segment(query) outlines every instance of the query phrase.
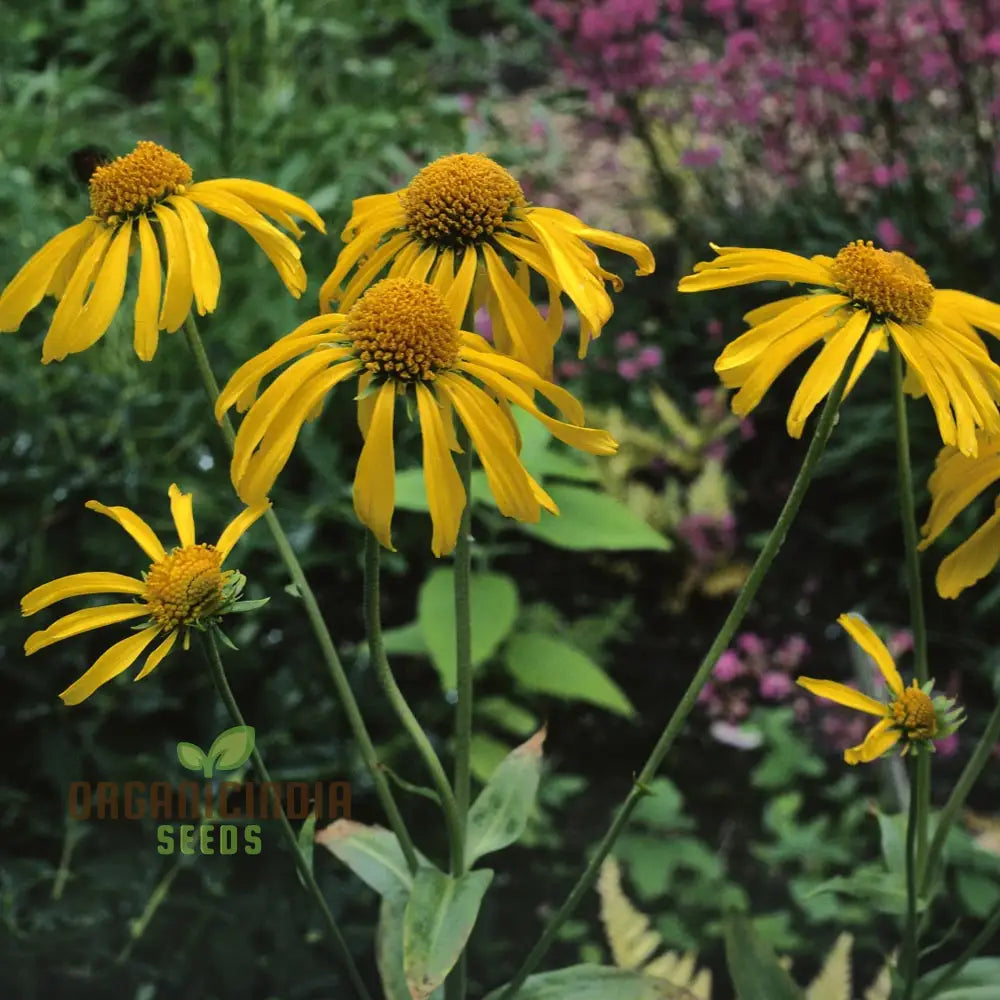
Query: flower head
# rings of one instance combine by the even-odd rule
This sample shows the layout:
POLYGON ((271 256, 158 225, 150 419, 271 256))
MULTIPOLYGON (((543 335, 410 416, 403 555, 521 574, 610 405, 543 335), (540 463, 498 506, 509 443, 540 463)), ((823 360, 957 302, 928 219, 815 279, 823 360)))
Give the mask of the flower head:
POLYGON ((589 244, 606 247, 634 258, 641 276, 653 272, 654 260, 648 248, 638 240, 589 227, 570 213, 529 204, 517 180, 501 166, 482 154, 461 154, 442 157, 422 169, 404 190, 355 200, 353 214, 342 235, 346 245, 320 291, 320 307, 348 312, 366 289, 388 269, 388 276, 430 281, 443 292, 451 290, 453 311, 459 323, 470 301, 488 308, 497 348, 546 376, 551 371, 553 347, 562 329, 561 295, 568 295, 580 313, 580 356, 584 357, 590 338, 597 337, 614 310, 605 283, 620 291, 622 280, 602 268, 589 244), (546 285, 550 305, 545 319, 530 299, 532 271, 546 285))
MULTIPOLYGON (((932 502, 927 521, 922 527, 921 549, 928 547, 945 531, 958 515, 982 493, 1000 480, 1000 436, 990 437, 980 434, 977 457, 967 457, 952 447, 944 447, 937 456, 935 468, 928 481, 932 502)), ((1000 494, 998 492, 993 512, 980 527, 942 561, 937 571, 936 582, 938 593, 945 598, 954 598, 990 573, 1000 561, 1000 494)))
POLYGON ((187 648, 190 628, 203 630, 216 624, 224 614, 247 609, 256 602, 239 602, 245 581, 240 572, 221 568, 239 537, 270 507, 266 502, 248 508, 231 521, 214 544, 196 543, 191 497, 172 485, 169 491, 171 511, 180 544, 168 552, 144 519, 125 507, 109 507, 92 500, 86 506, 115 520, 153 561, 141 579, 110 572, 85 572, 59 578, 34 589, 21 600, 22 614, 27 617, 65 598, 95 594, 122 594, 134 596, 134 602, 91 607, 64 616, 45 629, 31 634, 24 645, 27 656, 60 640, 109 624, 144 618, 135 634, 111 646, 82 676, 59 695, 66 705, 79 704, 105 683, 131 666, 156 637, 164 638, 149 655, 135 681, 147 676, 171 650, 181 635, 187 648))
POLYGON ((501 513, 522 521, 538 522, 541 507, 557 513, 553 501, 521 465, 517 430, 509 406, 516 405, 543 423, 554 436, 578 449, 597 454, 612 454, 618 446, 607 432, 584 427, 583 408, 570 393, 546 381, 528 367, 495 351, 483 338, 458 329, 459 293, 453 284, 444 296, 435 287, 411 278, 396 277, 375 284, 344 314, 325 314, 308 321, 238 369, 220 395, 216 408, 218 418, 233 405, 249 410, 238 431, 231 468, 232 481, 244 502, 262 503, 288 459, 304 421, 318 413, 328 392, 344 380, 357 379, 358 418, 364 441, 354 481, 354 511, 386 547, 391 547, 390 527, 394 506, 394 419, 396 399, 403 396, 420 424, 424 477, 433 528, 432 550, 438 556, 452 551, 467 498, 451 454, 460 450, 455 432, 455 415, 467 429, 501 513), (256 399, 261 379, 295 357, 295 361, 256 399), (544 413, 534 402, 535 391, 561 411, 564 421, 544 413))
POLYGON ((907 364, 906 391, 929 397, 943 441, 972 456, 977 452, 977 430, 1000 434, 1000 368, 991 359, 975 327, 1000 337, 1000 305, 962 292, 935 289, 924 269, 904 253, 879 249, 870 242, 857 241, 842 248, 833 258, 821 255, 808 258, 777 250, 712 246, 718 257, 699 264, 678 285, 681 292, 696 292, 763 281, 784 281, 812 286, 811 291, 766 305, 745 314, 751 328, 727 346, 714 365, 727 387, 740 389, 732 401, 733 412, 744 416, 756 406, 781 372, 806 350, 822 341, 824 346, 807 371, 793 399, 786 422, 789 435, 799 437, 810 414, 831 389, 852 357, 856 357, 845 388, 845 396, 878 351, 885 351, 891 339, 907 364))
POLYGON ((873 659, 885 681, 887 701, 881 702, 846 685, 831 681, 800 677, 797 682, 813 694, 880 718, 861 743, 844 751, 845 762, 852 765, 870 762, 885 754, 900 741, 904 741, 902 751, 904 755, 914 747, 925 746, 933 751, 935 742, 952 734, 964 720, 964 710, 955 707, 954 700, 942 696, 932 697, 933 680, 920 687, 915 679, 906 687, 887 648, 860 615, 844 613, 837 620, 859 647, 873 659))
POLYGON ((140 261, 134 320, 134 349, 141 360, 151 360, 157 348, 159 331, 175 332, 184 322, 194 302, 200 316, 215 310, 222 276, 201 209, 208 209, 237 223, 255 240, 270 260, 290 292, 298 298, 307 286, 297 244, 267 219, 268 215, 298 238, 304 234, 292 216, 300 216, 321 232, 326 231, 322 220, 306 202, 275 187, 252 180, 230 178, 193 182, 192 170, 181 157, 155 143, 142 140, 133 152, 95 169, 90 181, 91 216, 50 239, 18 272, 0 295, 0 331, 17 331, 26 315, 48 294, 60 300, 42 346, 44 364, 87 349, 105 334, 124 297, 130 255, 138 249, 140 261))

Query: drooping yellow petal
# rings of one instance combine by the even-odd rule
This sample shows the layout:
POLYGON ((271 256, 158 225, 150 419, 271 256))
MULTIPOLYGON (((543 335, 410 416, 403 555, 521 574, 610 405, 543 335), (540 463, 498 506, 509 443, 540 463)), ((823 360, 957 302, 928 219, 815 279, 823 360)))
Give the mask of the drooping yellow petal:
POLYGON ((554 284, 558 285, 559 281, 553 262, 544 249, 535 239, 508 233, 496 233, 494 239, 499 245, 544 278, 550 285, 554 284))
POLYGON ((26 617, 57 602, 71 597, 94 594, 113 593, 120 594, 145 595, 147 585, 141 580, 117 573, 105 572, 83 572, 62 577, 35 588, 21 599, 21 614, 26 617))
POLYGON ((141 260, 138 290, 134 315, 134 346, 137 356, 144 361, 152 361, 158 346, 159 318, 162 277, 159 247, 151 225, 146 215, 140 215, 137 223, 141 260))
POLYGON ((184 227, 175 211, 163 204, 156 204, 154 208, 154 214, 160 223, 164 238, 167 262, 166 286, 158 322, 160 328, 173 333, 182 326, 190 311, 193 294, 191 274, 191 259, 184 227))
POLYGON ((58 696, 67 705, 76 705, 88 698, 99 687, 131 666, 153 639, 160 633, 159 628, 154 626, 139 632, 117 643, 109 649, 88 669, 84 675, 72 684, 58 696))
POLYGON ((327 232, 323 220, 308 202, 277 187, 258 181, 240 178, 219 178, 197 183, 196 187, 203 190, 225 190, 242 199, 260 212, 278 219, 280 223, 300 238, 304 233, 289 216, 299 216, 321 233, 327 232))
POLYGON ((849 395, 859 377, 865 370, 878 350, 885 350, 887 346, 887 338, 884 328, 878 325, 871 325, 856 358, 844 390, 844 400, 849 395))
POLYGON ((935 294, 932 317, 939 317, 946 322, 954 313, 967 323, 1000 337, 1000 305, 975 295, 953 289, 938 289, 935 294))
POLYGON ((818 262, 788 252, 761 248, 717 247, 713 243, 712 247, 718 255, 714 260, 700 262, 694 266, 695 273, 681 279, 677 290, 684 292, 698 292, 762 281, 785 281, 791 283, 804 283, 819 287, 835 287, 835 282, 828 268, 818 262))
POLYGON ((352 306, 384 270, 388 263, 392 260, 410 244, 413 238, 409 231, 396 234, 372 252, 354 274, 339 301, 338 309, 346 314, 352 306))
POLYGON ((852 688, 837 682, 806 677, 799 677, 796 682, 816 696, 824 698, 845 706, 873 715, 884 717, 887 711, 886 707, 876 700, 852 688))
POLYGON ((449 553, 454 549, 466 500, 466 494, 449 449, 439 405, 430 389, 419 383, 415 386, 423 447, 423 472, 433 529, 432 552, 439 557, 449 553))
POLYGON ((632 258, 636 262, 636 275, 643 276, 653 273, 655 269, 655 260, 649 247, 639 240, 609 231, 591 228, 571 216, 577 222, 576 226, 567 226, 573 234, 588 243, 604 247, 632 258))
POLYGON ((148 616, 150 611, 146 604, 138 603, 126 603, 87 608, 63 616, 45 629, 32 633, 25 642, 24 649, 26 655, 31 655, 41 649, 70 637, 111 624, 148 616))
POLYGON ((452 282, 444 294, 445 303, 453 320, 457 326, 461 328, 464 319, 477 270, 478 254, 475 248, 466 248, 452 282))
POLYGON ((932 506, 926 523, 921 530, 925 537, 919 546, 924 549, 935 540, 969 504, 987 488, 1000 480, 1000 454, 984 454, 981 444, 979 458, 970 458, 953 449, 946 462, 939 456, 937 468, 928 483, 932 498, 932 506))
POLYGON ((808 302, 813 299, 813 295, 807 294, 787 297, 770 302, 756 308, 744 314, 742 318, 747 325, 752 327, 766 322, 780 315, 790 308, 808 302))
POLYGON ((168 199, 167 203, 175 209, 183 227, 190 256, 191 279, 195 301, 199 315, 214 312, 217 306, 221 283, 221 273, 218 260, 210 240, 206 220, 194 203, 185 196, 168 199))
POLYGON ((271 508, 270 501, 247 507, 228 524, 221 534, 215 547, 224 562, 236 543, 251 526, 271 508))
POLYGON ((437 248, 432 245, 423 249, 408 268, 403 275, 416 281, 425 282, 428 275, 435 261, 437 254, 437 248))
POLYGON ((145 664, 139 673, 132 680, 137 681, 141 680, 154 670, 159 664, 169 653, 175 644, 179 634, 179 630, 172 630, 167 636, 162 643, 153 650, 148 657, 145 664))
POLYGON ((376 392, 370 390, 372 375, 367 369, 359 376, 358 385, 358 390, 356 398, 357 404, 357 421, 363 439, 367 437, 375 402, 376 392))
POLYGON ((490 246, 484 244, 482 251, 488 277, 507 330, 514 345, 514 357, 540 373, 549 369, 552 361, 552 349, 545 323, 532 302, 514 280, 497 254, 490 246))
POLYGON ((181 545, 185 547, 196 545, 196 535, 193 511, 192 494, 186 494, 181 491, 176 484, 171 484, 168 491, 172 516, 181 545))
POLYGON ((891 720, 884 719, 871 728, 861 745, 849 748, 844 751, 844 759, 846 763, 853 766, 859 763, 869 763, 880 757, 890 750, 899 740, 902 734, 900 730, 891 728, 891 720))
POLYGON ((1000 509, 997 509, 991 517, 941 562, 936 575, 937 591, 942 598, 952 599, 958 597, 961 592, 985 577, 995 568, 1000 558, 1000 509))
POLYGON ((141 517, 126 507, 120 506, 107 506, 95 500, 86 501, 85 507, 108 516, 119 524, 133 539, 154 562, 163 559, 166 554, 165 550, 155 533, 141 517))
POLYGON ((359 236, 362 230, 379 229, 382 234, 405 225, 406 217, 402 201, 403 190, 393 192, 364 196, 353 201, 351 217, 341 234, 341 240, 346 243, 359 236))
POLYGON ((901 677, 888 650, 862 616, 852 613, 840 615, 837 620, 858 646, 873 659, 892 693, 898 697, 902 695, 904 687, 901 677))
POLYGON ((450 248, 445 248, 439 253, 431 282, 432 285, 443 297, 454 280, 455 273, 454 269, 455 257, 455 251, 450 248))
POLYGON ((375 248, 385 235, 385 230, 378 228, 367 229, 341 248, 333 269, 321 286, 319 294, 319 304, 322 312, 330 311, 331 304, 339 301, 341 284, 357 263, 362 260, 375 248))
POLYGON ((63 261, 85 242, 92 238, 98 224, 93 219, 88 219, 61 232, 46 242, 17 272, 0 295, 0 332, 13 332, 19 328, 25 316, 39 304, 63 261))
POLYGON ((367 436, 357 466, 353 488, 354 509, 360 521, 369 528, 383 547, 393 549, 391 541, 391 522, 395 498, 393 422, 395 402, 395 384, 388 379, 378 391, 367 436))

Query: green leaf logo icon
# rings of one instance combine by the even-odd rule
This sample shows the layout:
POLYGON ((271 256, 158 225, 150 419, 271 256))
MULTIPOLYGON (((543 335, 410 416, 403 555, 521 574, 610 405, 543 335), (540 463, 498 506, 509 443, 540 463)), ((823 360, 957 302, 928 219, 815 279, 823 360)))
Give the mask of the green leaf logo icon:
POLYGON ((207 754, 196 745, 188 742, 179 742, 177 746, 177 757, 182 766, 190 770, 199 771, 207 778, 212 777, 216 769, 227 771, 239 768, 250 758, 254 747, 254 727, 241 725, 230 728, 219 734, 213 742, 207 754))

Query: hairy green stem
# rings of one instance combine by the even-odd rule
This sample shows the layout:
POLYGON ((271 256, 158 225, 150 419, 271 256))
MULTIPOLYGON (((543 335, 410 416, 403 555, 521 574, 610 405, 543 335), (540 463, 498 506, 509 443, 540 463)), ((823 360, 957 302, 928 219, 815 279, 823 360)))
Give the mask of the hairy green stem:
MULTIPOLYGON (((271 533, 283 562, 297 590, 322 653, 323 660, 344 710, 379 799, 384 809, 390 826, 396 835, 411 873, 415 872, 418 864, 415 848, 381 767, 371 738, 315 596, 288 538, 273 510, 268 510, 264 519, 271 533)), ((185 335, 213 410, 219 389, 193 317, 189 314, 185 322, 185 335)), ((228 416, 224 416, 221 422, 222 433, 231 452, 235 439, 235 434, 228 416)))
POLYGON ((407 702, 394 677, 385 651, 380 616, 380 590, 379 579, 380 545, 373 533, 367 530, 365 541, 365 577, 364 612, 370 659, 379 681, 393 708, 423 759, 436 790, 440 805, 444 813, 449 835, 452 873, 460 875, 465 867, 462 849, 463 832, 460 828, 455 801, 445 770, 430 741, 407 702))
POLYGON ((560 928, 576 908, 597 877, 601 866, 641 798, 648 793, 648 787, 680 732, 714 666, 734 635, 772 564, 798 511, 831 433, 853 362, 853 356, 845 366, 827 398, 805 457, 783 508, 730 611, 679 702, 607 832, 565 901, 551 918, 542 935, 498 1000, 511 1000, 551 946, 560 928))
POLYGON ((905 847, 906 892, 907 896, 903 954, 904 991, 903 1000, 911 1000, 917 977, 918 949, 917 894, 918 873, 916 844, 920 821, 919 810, 920 796, 919 779, 919 756, 925 752, 919 746, 912 753, 909 769, 910 789, 905 847))
MULTIPOLYGON (((254 765, 267 787, 284 836, 289 845, 297 869, 308 891, 314 899, 339 956, 344 965, 355 992, 361 1000, 372 1000, 343 937, 315 879, 310 866, 300 850, 297 837, 287 817, 259 752, 254 746, 251 755, 254 765)), ((204 646, 213 680, 220 696, 234 723, 240 726, 247 725, 229 685, 212 630, 203 635, 204 646)))

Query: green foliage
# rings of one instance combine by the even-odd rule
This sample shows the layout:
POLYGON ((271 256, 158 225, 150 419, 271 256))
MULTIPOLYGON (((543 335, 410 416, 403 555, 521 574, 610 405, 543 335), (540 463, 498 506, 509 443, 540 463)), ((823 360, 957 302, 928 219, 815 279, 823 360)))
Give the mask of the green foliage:
POLYGON ((775 954, 755 932, 749 919, 740 913, 728 913, 725 922, 725 932, 727 964, 733 984, 741 1000, 803 1000, 803 994, 779 963, 775 954))

